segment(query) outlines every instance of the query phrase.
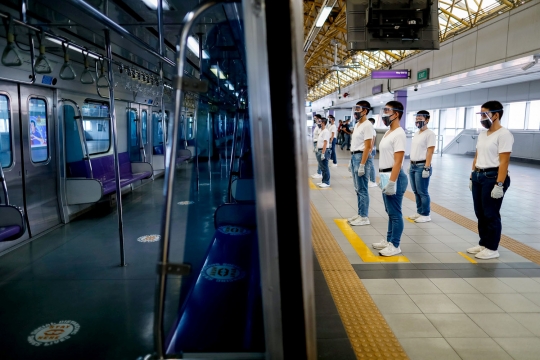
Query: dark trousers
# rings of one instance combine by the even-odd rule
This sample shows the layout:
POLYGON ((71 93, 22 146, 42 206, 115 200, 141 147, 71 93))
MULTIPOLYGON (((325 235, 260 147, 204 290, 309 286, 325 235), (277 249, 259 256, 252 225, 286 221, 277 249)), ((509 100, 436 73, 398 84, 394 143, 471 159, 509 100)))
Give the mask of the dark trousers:
POLYGON ((336 164, 337 164, 337 160, 336 151, 335 151, 337 139, 335 138, 334 138, 331 145, 331 158, 333 163, 336 164))
MULTIPOLYGON (((497 181, 497 172, 479 172, 473 171, 472 176, 472 193, 475 213, 478 220, 478 229, 480 240, 478 244, 492 250, 497 250, 499 245, 502 229, 500 210, 504 196, 498 200, 491 197, 491 193, 497 181)), ((505 193, 510 185, 510 178, 508 175, 503 184, 503 190, 505 193)))

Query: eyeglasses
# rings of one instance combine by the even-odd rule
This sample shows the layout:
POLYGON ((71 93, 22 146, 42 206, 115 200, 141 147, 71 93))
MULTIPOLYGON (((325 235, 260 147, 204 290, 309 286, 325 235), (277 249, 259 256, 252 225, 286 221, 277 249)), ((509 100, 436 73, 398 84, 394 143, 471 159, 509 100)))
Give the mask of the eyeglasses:
POLYGON ((358 105, 354 106, 352 110, 354 111, 352 112, 361 112, 363 108, 364 109, 370 110, 370 108, 369 107, 359 106, 361 105, 358 105))
POLYGON ((392 111, 397 111, 402 112, 402 110, 398 109, 390 108, 386 107, 381 110, 385 113, 392 111))

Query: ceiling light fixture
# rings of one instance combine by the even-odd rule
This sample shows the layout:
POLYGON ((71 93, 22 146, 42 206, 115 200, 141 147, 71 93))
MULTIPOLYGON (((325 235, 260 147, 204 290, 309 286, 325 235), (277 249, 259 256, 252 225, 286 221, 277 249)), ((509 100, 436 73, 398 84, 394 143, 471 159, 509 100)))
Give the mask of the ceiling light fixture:
POLYGON ((219 79, 227 79, 227 77, 224 72, 220 70, 217 65, 212 65, 210 69, 213 74, 217 77, 218 77, 218 70, 219 72, 219 79))
MULTIPOLYGON (((196 55, 198 58, 199 56, 199 43, 193 36, 189 36, 188 39, 187 45, 190 51, 196 55)), ((201 51, 203 55, 203 59, 209 59, 209 56, 206 50, 201 51)))
POLYGON ((320 12, 318 15, 315 26, 319 28, 322 27, 325 22, 333 8, 332 6, 325 6, 320 12))
MULTIPOLYGON (((159 0, 142 0, 142 1, 146 6, 152 10, 157 10, 159 0)), ((166 11, 170 10, 170 7, 167 1, 165 0, 161 0, 163 1, 162 6, 163 6, 163 10, 167 10, 166 11)))
POLYGON ((522 67, 522 70, 526 71, 538 63, 540 59, 540 54, 537 54, 533 55, 533 61, 529 63, 522 67))
MULTIPOLYGON (((60 40, 54 38, 48 37, 44 38, 49 41, 59 45, 65 44, 68 42, 64 41, 64 42, 60 40)), ((77 51, 75 52, 81 53, 84 51, 80 49, 72 46, 70 46, 69 49, 72 50, 77 51)), ((95 55, 91 53, 88 53, 88 56, 95 59, 100 59, 100 57, 95 55)))

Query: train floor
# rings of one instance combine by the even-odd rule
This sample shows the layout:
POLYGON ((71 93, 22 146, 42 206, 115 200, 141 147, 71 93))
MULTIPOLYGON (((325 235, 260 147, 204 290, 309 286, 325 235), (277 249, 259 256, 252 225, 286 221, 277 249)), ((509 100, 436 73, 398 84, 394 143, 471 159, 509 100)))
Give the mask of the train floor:
MULTIPOLYGON (((349 152, 337 148, 337 167, 330 167, 332 187, 320 189, 315 185, 321 180, 309 178, 312 215, 313 239, 314 248, 318 265, 315 275, 316 283, 327 282, 330 294, 317 293, 316 307, 326 307, 327 313, 317 312, 317 326, 320 334, 324 331, 324 339, 319 341, 319 357, 329 359, 379 358, 440 359, 538 359, 540 351, 540 209, 538 202, 540 191, 535 180, 540 174, 540 166, 521 162, 510 161, 511 185, 504 198, 501 214, 503 224, 499 259, 476 260, 466 249, 478 244, 477 225, 468 184, 472 157, 454 155, 434 156, 429 191, 431 198, 431 222, 416 223, 406 217, 417 212, 410 184, 403 200, 404 232, 401 241, 402 255, 399 260, 381 257, 370 245, 385 238, 388 218, 382 200, 381 190, 377 187, 369 188, 370 201, 369 212, 370 225, 350 226, 345 219, 357 214, 357 200, 352 180, 348 171, 349 152), (335 306, 334 312, 328 304, 331 300, 335 306)), ((309 174, 316 172, 315 154, 309 151, 309 174)), ((408 169, 408 159, 403 168, 408 169)))

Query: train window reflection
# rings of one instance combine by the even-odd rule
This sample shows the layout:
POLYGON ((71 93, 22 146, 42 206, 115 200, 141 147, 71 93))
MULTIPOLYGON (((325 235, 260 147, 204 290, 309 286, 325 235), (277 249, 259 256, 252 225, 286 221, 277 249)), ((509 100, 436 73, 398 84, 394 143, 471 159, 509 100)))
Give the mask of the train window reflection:
POLYGON ((110 127, 110 117, 108 104, 104 103, 87 101, 82 105, 83 123, 83 128, 89 154, 107 153, 110 149, 111 144, 110 127))
POLYGON ((142 137, 143 146, 144 144, 145 146, 148 142, 147 135, 147 121, 148 123, 147 116, 147 111, 145 110, 143 110, 141 116, 142 137))
POLYGON ((29 133, 31 153, 31 159, 33 163, 38 163, 47 161, 49 157, 49 151, 47 135, 48 131, 47 105, 44 99, 32 98, 29 101, 29 133))
POLYGON ((153 155, 164 155, 163 138, 163 128, 162 117, 160 112, 152 112, 152 129, 153 155))
POLYGON ((11 136, 11 124, 10 113, 9 100, 7 96, 0 94, 0 161, 3 168, 11 167, 12 163, 11 136))

